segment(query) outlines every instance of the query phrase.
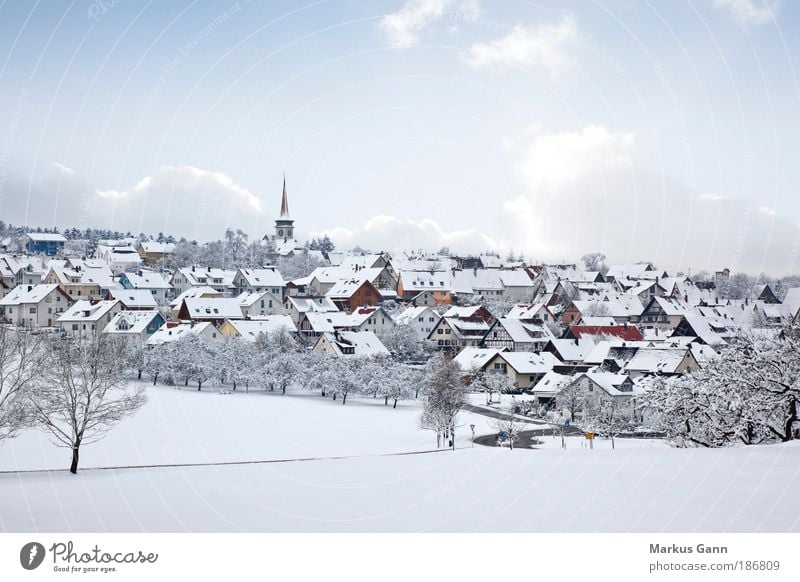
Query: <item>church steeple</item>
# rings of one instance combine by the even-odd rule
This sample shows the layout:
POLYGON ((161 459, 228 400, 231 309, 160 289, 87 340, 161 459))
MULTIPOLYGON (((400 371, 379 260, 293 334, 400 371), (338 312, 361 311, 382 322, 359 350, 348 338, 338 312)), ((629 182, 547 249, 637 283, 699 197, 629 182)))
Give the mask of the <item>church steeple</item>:
POLYGON ((286 188, 286 183, 285 176, 284 174, 282 197, 280 213, 280 218, 290 218, 288 206, 288 202, 286 188))
POLYGON ((293 239, 294 222, 291 218, 289 211, 286 187, 286 180, 284 174, 280 213, 278 218, 275 222, 275 239, 287 241, 288 240, 293 239))

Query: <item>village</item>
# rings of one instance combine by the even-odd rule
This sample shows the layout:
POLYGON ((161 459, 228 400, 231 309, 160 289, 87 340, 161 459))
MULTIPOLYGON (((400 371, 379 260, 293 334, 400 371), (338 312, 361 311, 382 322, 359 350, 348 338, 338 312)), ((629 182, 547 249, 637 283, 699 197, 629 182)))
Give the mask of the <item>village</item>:
MULTIPOLYGON (((704 280, 667 272, 648 262, 606 266, 602 254, 586 256, 584 269, 572 264, 529 264, 510 255, 506 261, 495 255, 464 256, 442 253, 341 252, 327 240, 324 252, 296 242, 285 183, 274 233, 253 244, 267 247, 272 264, 224 268, 194 264, 170 268, 177 244, 133 239, 99 241, 91 258, 66 252, 67 238, 57 233, 26 232, 22 251, 0 254, 0 314, 4 328, 65 339, 93 341, 103 338, 125 340, 129 355, 119 365, 172 385, 216 385, 235 390, 259 386, 284 393, 295 384, 345 402, 349 393, 381 397, 386 405, 420 397, 425 372, 436 358, 453 368, 463 391, 483 395, 465 400, 473 411, 498 417, 491 435, 479 435, 478 443, 528 447, 532 428, 609 437, 650 433, 672 439, 673 444, 715 446, 733 441, 761 442, 752 431, 744 437, 737 431, 722 439, 698 440, 698 434, 675 434, 654 416, 652 398, 643 397, 652 385, 698 374, 746 333, 770 340, 783 337, 800 312, 800 288, 773 288, 767 284, 736 287, 727 268, 704 280), (294 260, 292 270, 303 275, 287 281, 276 265, 294 260), (314 265, 307 273, 297 270, 297 261, 314 265)), ((451 419, 426 426, 423 413, 422 427, 437 430, 437 446, 455 446, 451 419)), ((797 432, 796 405, 789 403, 788 418, 780 418, 781 440, 790 440, 797 432)))

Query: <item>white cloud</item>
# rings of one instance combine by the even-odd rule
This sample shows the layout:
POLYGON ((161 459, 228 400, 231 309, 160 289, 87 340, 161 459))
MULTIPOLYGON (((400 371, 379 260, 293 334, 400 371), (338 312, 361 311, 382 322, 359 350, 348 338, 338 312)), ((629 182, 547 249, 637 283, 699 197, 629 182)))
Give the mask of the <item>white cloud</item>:
POLYGON ((204 170, 193 166, 182 165, 180 166, 161 166, 150 176, 143 178, 133 187, 124 191, 110 190, 97 190, 96 195, 103 199, 120 200, 145 196, 152 194, 156 196, 168 195, 172 193, 185 192, 199 194, 211 194, 218 199, 226 199, 245 210, 261 213, 262 209, 260 200, 251 192, 235 183, 230 177, 223 173, 204 170))
POLYGON ((777 3, 772 5, 764 0, 714 0, 714 6, 719 9, 727 10, 731 12, 737 22, 741 25, 762 25, 773 20, 775 11, 777 8, 777 3))
POLYGON ((614 262, 651 260, 668 269, 717 269, 727 266, 734 270, 779 273, 797 270, 791 250, 799 239, 800 230, 793 224, 753 201, 715 193, 698 195, 660 173, 641 168, 636 163, 635 136, 627 132, 616 132, 602 126, 591 126, 572 132, 540 133, 519 149, 518 169, 524 183, 524 191, 504 204, 503 210, 507 236, 502 242, 541 260, 576 260, 583 254, 596 250, 604 252, 614 262))
POLYGON ((473 21, 477 18, 479 11, 478 0, 407 0, 401 9, 385 16, 379 21, 378 26, 386 35, 388 43, 395 47, 408 47, 417 42, 422 31, 432 24, 442 19, 449 10, 458 20, 473 21))
POLYGON ((71 176, 75 175, 75 171, 73 169, 66 166, 62 164, 54 161, 51 165, 53 169, 62 174, 67 176, 71 176))
POLYGON ((531 28, 519 24, 506 36, 487 43, 476 43, 463 55, 467 63, 476 68, 499 66, 540 67, 555 75, 570 67, 573 64, 566 51, 578 39, 578 28, 576 18, 570 14, 564 14, 558 22, 539 25, 531 28))
POLYGON ((320 236, 326 234, 341 248, 349 248, 357 245, 375 250, 393 251, 422 248, 428 250, 437 250, 445 245, 462 252, 478 252, 486 250, 497 250, 502 247, 495 241, 474 229, 446 231, 436 221, 426 218, 418 220, 404 219, 386 215, 376 215, 367 220, 362 228, 356 231, 339 227, 312 234, 312 236, 320 236))

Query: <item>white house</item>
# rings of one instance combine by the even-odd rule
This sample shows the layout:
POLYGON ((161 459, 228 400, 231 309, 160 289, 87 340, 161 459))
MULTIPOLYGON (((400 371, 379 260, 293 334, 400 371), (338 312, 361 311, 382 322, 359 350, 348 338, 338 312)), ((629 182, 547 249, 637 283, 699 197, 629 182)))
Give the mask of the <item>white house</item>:
POLYGON ((412 327, 417 334, 421 341, 426 339, 430 334, 441 317, 439 314, 428 306, 422 305, 423 306, 409 307, 394 318, 397 325, 408 325, 412 327))
POLYGON ((4 297, 0 301, 0 310, 3 314, 3 318, 14 325, 28 327, 55 327, 57 318, 68 310, 73 301, 57 284, 40 284, 32 286, 19 286, 14 288, 4 297))
POLYGON ((64 334, 80 338, 91 338, 102 332, 118 312, 122 310, 122 304, 116 300, 107 300, 95 302, 80 300, 71 307, 58 318, 58 325, 64 334))

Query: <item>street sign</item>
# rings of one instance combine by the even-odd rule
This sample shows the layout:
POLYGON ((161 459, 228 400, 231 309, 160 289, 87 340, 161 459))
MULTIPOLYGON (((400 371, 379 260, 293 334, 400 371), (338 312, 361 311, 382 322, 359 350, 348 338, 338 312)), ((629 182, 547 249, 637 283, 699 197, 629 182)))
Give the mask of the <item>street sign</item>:
POLYGON ((593 433, 587 432, 589 433, 585 433, 585 437, 587 440, 591 440, 595 437, 594 433, 593 433))
POLYGON ((477 425, 472 424, 470 424, 470 428, 473 433, 475 429, 475 427, 477 425))

